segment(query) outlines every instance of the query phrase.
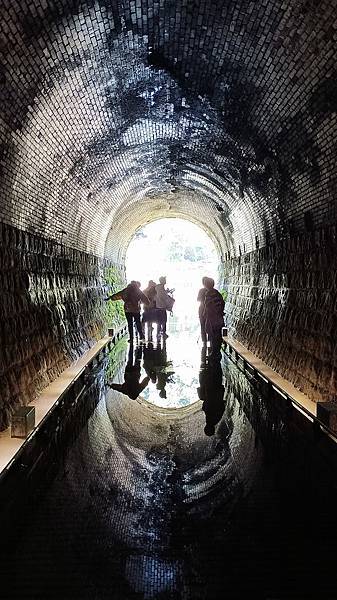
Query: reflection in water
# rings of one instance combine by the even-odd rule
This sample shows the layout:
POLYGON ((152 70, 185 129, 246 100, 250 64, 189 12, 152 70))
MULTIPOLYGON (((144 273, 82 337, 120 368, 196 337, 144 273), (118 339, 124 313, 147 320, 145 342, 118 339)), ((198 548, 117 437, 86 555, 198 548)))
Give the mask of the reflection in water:
POLYGON ((201 361, 199 377, 200 386, 198 388, 198 396, 203 402, 202 409, 205 413, 206 421, 204 432, 207 436, 212 436, 215 432, 215 427, 221 419, 225 409, 224 394, 224 387, 222 384, 222 377, 221 356, 220 354, 215 357, 209 357, 206 360, 206 348, 203 348, 201 354, 201 361))
POLYGON ((133 360, 133 347, 130 350, 125 370, 123 383, 119 381, 120 373, 114 376, 115 381, 107 384, 113 389, 135 399, 139 396, 152 404, 165 408, 181 408, 198 402, 199 398, 196 390, 198 385, 198 374, 200 363, 200 350, 198 322, 194 319, 186 329, 184 322, 176 317, 169 319, 168 329, 169 333, 169 339, 159 339, 150 332, 148 340, 140 346, 135 348, 133 360))
POLYGON ((137 347, 134 353, 134 346, 131 344, 129 349, 128 358, 124 374, 124 384, 109 382, 108 384, 111 389, 118 391, 126 395, 132 399, 136 399, 148 384, 151 378, 147 376, 140 382, 141 374, 141 367, 142 347, 137 347))
POLYGON ((144 357, 143 366, 146 372, 153 384, 156 384, 156 388, 159 392, 159 397, 163 399, 167 399, 167 395, 165 387, 167 382, 172 380, 172 376, 174 372, 172 369, 172 363, 167 358, 166 343, 163 339, 162 344, 158 343, 156 347, 150 342, 144 349, 144 357))
MULTIPOLYGON (((237 600, 244 598, 283 599, 336 598, 336 586, 333 575, 337 559, 336 540, 336 492, 337 446, 326 436, 312 432, 312 423, 294 409, 290 411, 272 397, 263 398, 242 372, 225 356, 222 362, 224 378, 222 383, 219 363, 203 353, 199 384, 200 401, 187 411, 163 411, 108 390, 103 387, 103 372, 96 386, 101 398, 94 412, 66 454, 53 485, 34 506, 21 515, 22 526, 13 537, 11 549, 3 539, 4 552, 0 564, 2 591, 9 590, 6 600, 94 600, 218 600, 224 597, 237 600), (204 435, 205 415, 207 429, 216 428, 214 436, 204 435), (223 385, 225 389, 224 413, 221 417, 223 385)), ((163 373, 167 398, 177 389, 181 398, 185 392, 178 382, 184 376, 184 386, 200 368, 200 352, 194 335, 188 340, 182 331, 175 347, 169 343, 174 336, 171 330, 167 345, 138 348, 130 352, 126 369, 122 368, 120 385, 126 390, 140 385, 143 367, 150 381, 143 391, 159 398, 158 373, 163 373)), ((198 398, 196 377, 189 398, 198 398)))

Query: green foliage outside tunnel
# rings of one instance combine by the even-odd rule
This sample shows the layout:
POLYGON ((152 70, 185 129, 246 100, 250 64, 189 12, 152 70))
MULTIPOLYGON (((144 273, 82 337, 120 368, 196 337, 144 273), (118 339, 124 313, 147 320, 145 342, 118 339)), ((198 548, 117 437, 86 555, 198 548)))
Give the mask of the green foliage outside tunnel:
POLYGON ((228 290, 226 289, 221 289, 219 290, 221 294, 224 301, 225 302, 226 302, 228 295, 228 290))
MULTIPOLYGON (((104 278, 108 289, 107 294, 108 295, 115 293, 122 289, 126 285, 124 272, 121 268, 114 265, 110 265, 104 269, 104 278)), ((122 326, 125 322, 125 314, 123 306, 123 301, 119 300, 114 302, 110 301, 106 303, 106 321, 109 327, 115 328, 122 326)))

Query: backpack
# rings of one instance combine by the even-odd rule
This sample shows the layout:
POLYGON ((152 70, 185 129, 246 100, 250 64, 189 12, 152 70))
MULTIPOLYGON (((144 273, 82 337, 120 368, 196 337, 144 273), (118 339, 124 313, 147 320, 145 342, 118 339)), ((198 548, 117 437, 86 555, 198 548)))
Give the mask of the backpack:
POLYGON ((166 297, 166 310, 171 311, 172 311, 175 300, 172 296, 168 295, 166 297))

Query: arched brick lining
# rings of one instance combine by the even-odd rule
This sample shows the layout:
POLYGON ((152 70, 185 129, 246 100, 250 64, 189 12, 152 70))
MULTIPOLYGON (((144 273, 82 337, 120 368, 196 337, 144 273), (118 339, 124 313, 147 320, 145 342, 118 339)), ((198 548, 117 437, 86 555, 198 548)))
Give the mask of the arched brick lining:
MULTIPOLYGON (((248 0, 64 0, 3 0, 1 7, 0 64, 0 221, 28 234, 26 240, 39 238, 79 251, 78 260, 90 265, 91 255, 122 261, 124 249, 135 228, 153 218, 174 214, 205 223, 218 241, 231 269, 230 313, 234 332, 303 387, 303 381, 312 381, 315 366, 304 355, 293 370, 283 366, 279 345, 269 341, 266 348, 266 333, 271 316, 289 330, 284 314, 292 296, 272 293, 274 309, 270 310, 270 295, 261 296, 260 309, 249 317, 257 322, 246 327, 246 313, 240 309, 237 285, 241 263, 255 265, 260 274, 267 268, 261 249, 271 245, 290 255, 294 239, 311 240, 312 231, 322 231, 330 223, 335 223, 336 168, 335 163, 337 96, 336 52, 337 0, 273 0, 254 2, 248 0), (262 331, 258 339, 251 331, 262 331)), ((318 358, 322 363, 318 398, 333 394, 333 356, 331 348, 318 358)), ((28 274, 25 247, 20 250, 20 270, 28 274)), ((287 343, 296 348, 304 340, 297 331, 287 343)), ((287 275, 300 270, 295 260, 281 270, 287 275)), ((330 283, 335 279, 334 260, 326 266, 330 283)), ((249 283, 254 289, 265 289, 265 277, 249 283)), ((310 315, 313 306, 308 296, 300 310, 310 315)), ((315 281, 317 298, 323 293, 319 277, 315 281)), ((328 311, 334 320, 335 307, 332 295, 328 311)), ((302 261, 300 268, 312 273, 308 261, 302 261)), ((309 251, 319 261, 321 247, 309 251)), ((277 263, 268 260, 268 270, 277 269, 277 263)), ((330 329, 320 322, 323 338, 330 329)), ((286 289, 304 290, 299 283, 286 289)), ((90 277, 84 287, 93 288, 90 277)))

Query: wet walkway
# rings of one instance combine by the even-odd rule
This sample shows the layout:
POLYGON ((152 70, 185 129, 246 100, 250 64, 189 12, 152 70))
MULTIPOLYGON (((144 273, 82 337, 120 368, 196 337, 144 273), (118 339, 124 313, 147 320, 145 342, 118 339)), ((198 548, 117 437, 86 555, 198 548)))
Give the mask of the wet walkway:
POLYGON ((334 575, 337 558, 336 541, 336 480, 337 446, 325 436, 314 435, 309 422, 296 411, 290 412, 258 394, 238 368, 225 357, 221 361, 207 359, 197 342, 198 330, 188 332, 173 323, 166 344, 146 344, 130 351, 126 343, 120 343, 118 356, 97 375, 99 400, 95 410, 60 463, 56 478, 25 517, 20 532, 1 560, 2 598, 75 600, 211 600, 255 597, 263 599, 337 598, 337 586, 334 575))

